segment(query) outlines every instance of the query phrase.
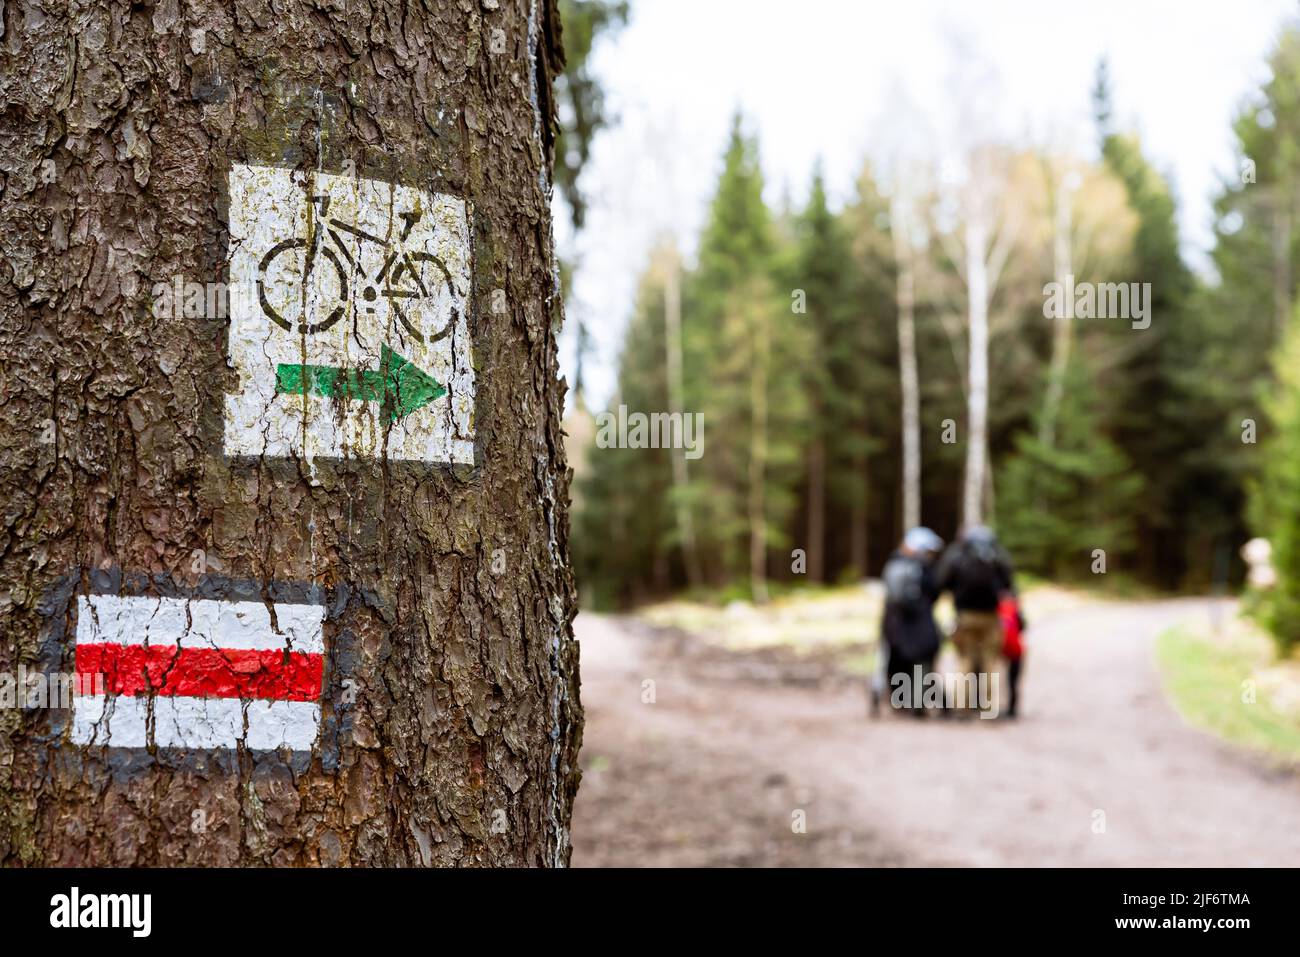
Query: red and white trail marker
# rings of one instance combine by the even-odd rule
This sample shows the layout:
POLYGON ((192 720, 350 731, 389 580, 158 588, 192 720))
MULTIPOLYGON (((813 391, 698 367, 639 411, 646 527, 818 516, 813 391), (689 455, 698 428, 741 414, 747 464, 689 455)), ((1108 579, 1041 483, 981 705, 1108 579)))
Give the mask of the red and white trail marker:
POLYGON ((132 748, 148 747, 196 749, 311 750, 319 732, 323 669, 323 605, 101 595, 78 596, 75 657, 78 676, 102 675, 102 694, 76 696, 71 739, 81 745, 132 748))

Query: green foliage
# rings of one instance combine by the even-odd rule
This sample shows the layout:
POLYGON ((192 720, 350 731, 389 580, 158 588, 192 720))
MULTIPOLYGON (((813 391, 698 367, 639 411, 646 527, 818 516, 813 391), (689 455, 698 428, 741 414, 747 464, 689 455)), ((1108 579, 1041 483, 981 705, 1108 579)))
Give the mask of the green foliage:
POLYGON ((1300 182, 1300 32, 1290 27, 1281 34, 1269 59, 1272 76, 1253 100, 1245 105, 1233 123, 1238 167, 1213 203, 1215 244, 1211 254, 1218 280, 1196 293, 1182 323, 1173 328, 1167 361, 1175 390, 1166 396, 1164 444, 1157 448, 1161 470, 1185 527, 1201 529, 1200 544, 1188 543, 1199 552, 1209 552, 1208 538, 1239 542, 1245 538, 1244 491, 1259 466, 1258 446, 1241 441, 1244 421, 1260 419, 1261 386, 1273 378, 1269 362, 1295 302, 1300 266, 1296 238, 1300 225, 1295 218, 1300 182))
MULTIPOLYGON (((1276 353, 1280 303, 1290 315, 1300 269, 1287 212, 1300 206, 1300 33, 1286 31, 1271 58, 1273 77, 1233 123, 1241 159, 1255 162, 1254 175, 1230 178, 1217 199, 1213 281, 1198 283, 1181 256, 1175 195, 1136 137, 1116 128, 1105 69, 1099 69, 1093 92, 1101 149, 1097 161, 1009 150, 1001 222, 1017 224, 991 306, 989 443, 998 529, 1020 565, 1044 576, 1088 579, 1093 548, 1106 549, 1109 575, 1164 587, 1204 587, 1227 572, 1227 556, 1246 538, 1245 487, 1257 472, 1250 513, 1258 532, 1272 540, 1283 580, 1264 612, 1283 642, 1300 635, 1300 384, 1300 344, 1276 353), (1151 327, 1139 330, 1123 319, 1076 320, 1071 332, 1071 356, 1051 444, 1038 438, 1053 350, 1053 325, 1044 318, 1042 288, 1053 272, 1054 205, 1064 170, 1080 175, 1071 221, 1072 265, 1077 281, 1149 284, 1151 327), (1264 448, 1241 442, 1243 420, 1260 418, 1260 389, 1277 376, 1264 448)), ((824 581, 876 572, 900 533, 901 445, 896 276, 888 201, 867 168, 842 210, 832 202, 820 170, 814 171, 806 205, 774 215, 766 203, 757 145, 738 114, 733 120, 693 266, 681 271, 683 410, 705 414, 705 452, 678 486, 668 449, 592 449, 573 541, 584 586, 609 603, 631 603, 683 587, 688 576, 678 505, 689 508, 706 589, 712 594, 751 595, 751 542, 760 539, 762 572, 778 594, 785 584, 808 582, 790 569, 790 548, 809 548, 820 507, 825 529, 824 581)), ((916 178, 915 334, 920 373, 923 520, 950 537, 958 520, 966 424, 964 289, 952 259, 961 243, 960 214, 924 192, 916 178), (956 442, 942 441, 947 418, 956 426, 956 442)), ((669 410, 664 288, 677 269, 656 259, 645 272, 620 359, 617 404, 642 412, 669 410)), ((589 50, 592 34, 569 33, 578 50, 589 50)))
POLYGON ((1251 483, 1250 516, 1255 528, 1272 544, 1272 563, 1277 573, 1278 583, 1258 596, 1257 616, 1284 650, 1300 643, 1300 323, 1293 322, 1274 362, 1276 382, 1265 404, 1268 419, 1266 437, 1260 445, 1261 467, 1258 479, 1251 483))
MULTIPOLYGON (((602 600, 624 603, 668 588, 682 579, 684 563, 674 514, 680 498, 690 509, 704 566, 714 586, 747 579, 750 538, 755 528, 761 529, 769 549, 788 549, 792 510, 796 504, 808 410, 805 377, 810 361, 810 330, 792 313, 776 282, 779 252, 771 215, 765 204, 756 142, 745 134, 738 115, 731 130, 696 269, 684 276, 682 331, 685 412, 704 414, 704 457, 689 464, 689 481, 681 488, 673 487, 671 451, 644 449, 593 449, 582 493, 586 505, 580 518, 580 570, 592 575, 602 600)), ((663 261, 647 270, 620 360, 618 396, 610 405, 626 404, 630 411, 668 411, 663 261)))
POLYGON ((748 361, 754 361, 751 332, 760 321, 765 329, 774 324, 769 277, 774 267, 775 241, 771 215, 762 198, 763 184, 756 141, 744 132, 740 114, 734 116, 717 186, 700 243, 698 266, 684 284, 683 346, 685 408, 705 414, 707 453, 692 474, 689 499, 699 506, 700 545, 715 583, 741 572, 746 563, 745 532, 751 417, 748 361))
POLYGON ((733 117, 721 172, 700 242, 698 267, 690 285, 694 303, 691 314, 699 323, 720 317, 726 297, 754 274, 770 272, 775 264, 776 243, 771 214, 763 199, 763 181, 756 139, 745 132, 741 115, 737 112, 733 117))
MULTIPOLYGON (((573 550, 579 580, 595 588, 595 601, 600 607, 634 602, 667 589, 672 581, 670 541, 672 518, 667 497, 672 476, 668 450, 659 449, 592 448, 588 455, 589 468, 579 487, 584 507, 577 513, 573 550)), ((667 390, 664 368, 663 284, 659 275, 649 271, 643 278, 618 365, 620 390, 610 404, 614 410, 623 403, 631 410, 666 410, 667 390)))
POLYGON ((701 241, 698 267, 688 280, 683 330, 686 408, 704 411, 708 451, 694 475, 692 501, 700 505, 702 546, 722 575, 740 575, 749 565, 748 537, 755 523, 753 493, 762 492, 762 526, 770 547, 783 547, 799 477, 800 428, 806 424, 807 402, 802 380, 810 360, 808 327, 795 316, 777 287, 778 246, 771 215, 763 199, 763 182, 756 141, 745 133, 740 115, 734 118, 717 188, 701 241))
MULTIPOLYGON (((854 244, 878 235, 883 204, 868 177, 864 179, 864 192, 857 197, 860 208, 854 217, 836 215, 830 210, 820 167, 813 175, 807 206, 795 219, 788 282, 792 297, 800 295, 805 312, 789 319, 805 326, 809 355, 801 376, 809 412, 802 438, 808 454, 804 493, 811 496, 813 483, 822 484, 823 526, 848 529, 865 524, 869 493, 868 456, 880 446, 873 437, 870 397, 879 387, 891 388, 893 369, 882 370, 872 348, 870 316, 892 319, 892 290, 884 274, 871 278, 856 268, 854 244)), ((884 252, 888 242, 887 234, 871 251, 884 252)), ((829 557, 842 561, 854 559, 842 551, 829 557)))
POLYGON ((1216 293, 1198 288, 1181 256, 1175 200, 1167 182, 1144 155, 1138 137, 1110 130, 1108 83, 1102 63, 1094 93, 1104 164, 1125 186, 1129 205, 1137 217, 1137 229, 1126 269, 1115 280, 1150 284, 1151 327, 1142 331, 1119 325, 1096 352, 1118 357, 1099 374, 1111 436, 1147 484, 1135 511, 1136 547, 1128 562, 1145 579, 1165 587, 1209 585, 1215 550, 1242 536, 1241 442, 1230 426, 1240 374, 1244 346, 1251 338, 1244 315, 1235 310, 1225 313, 1210 301, 1216 293))
POLYGON ((1086 370, 1076 361, 1071 367, 1057 422, 1055 443, 1049 447, 1028 430, 1019 434, 1016 453, 1003 468, 998 519, 1004 542, 1022 567, 1056 579, 1082 579, 1090 574, 1093 548, 1104 548, 1109 559, 1132 549, 1136 512, 1142 502, 1143 478, 1133 472, 1123 452, 1104 435, 1086 370))
POLYGON ((597 39, 617 32, 627 21, 629 6, 626 0, 559 0, 566 69, 555 81, 555 94, 558 104, 559 126, 554 167, 554 179, 568 205, 575 228, 582 229, 588 203, 579 183, 580 174, 589 159, 592 141, 599 130, 609 122, 603 92, 590 70, 590 55, 597 39))
POLYGON ((1114 440, 1139 473, 1148 478, 1146 494, 1131 517, 1139 531, 1137 555, 1132 556, 1145 575, 1169 587, 1178 585, 1189 564, 1189 547, 1207 556, 1210 546, 1204 542, 1191 543, 1193 529, 1186 524, 1187 510, 1197 501, 1201 511, 1213 510, 1212 487, 1185 482, 1186 471, 1174 465, 1195 446, 1190 433, 1203 432, 1207 424, 1190 416, 1201 371, 1188 376, 1188 343, 1200 340, 1191 308, 1192 277, 1181 257, 1174 199, 1164 178, 1149 164, 1135 135, 1110 134, 1103 143, 1104 164, 1123 182, 1138 224, 1129 261, 1121 274, 1107 279, 1149 285, 1150 328, 1137 329, 1121 321, 1106 329, 1106 339, 1097 350, 1119 357, 1100 375, 1107 401, 1105 412, 1114 440))
POLYGON ((1295 671, 1274 666, 1268 640, 1240 622, 1229 622, 1223 633, 1212 635, 1187 625, 1162 634, 1157 643, 1157 656, 1168 692, 1179 710, 1190 723, 1233 743, 1250 748, 1293 768, 1300 759, 1300 713, 1284 704, 1297 688, 1295 671), (1260 687, 1257 700, 1243 700, 1242 687, 1246 675, 1260 687), (1268 693, 1274 687, 1277 695, 1268 693))
POLYGON ((895 264, 887 203, 869 166, 862 169, 846 208, 835 218, 842 224, 837 230, 849 243, 849 259, 838 295, 843 308, 830 312, 830 322, 821 336, 833 393, 829 406, 828 484, 830 507, 828 527, 839 532, 831 541, 828 568, 861 577, 877 570, 897 538, 895 489, 900 479, 901 396, 899 378, 895 264), (862 542, 854 552, 853 543, 859 535, 862 542))

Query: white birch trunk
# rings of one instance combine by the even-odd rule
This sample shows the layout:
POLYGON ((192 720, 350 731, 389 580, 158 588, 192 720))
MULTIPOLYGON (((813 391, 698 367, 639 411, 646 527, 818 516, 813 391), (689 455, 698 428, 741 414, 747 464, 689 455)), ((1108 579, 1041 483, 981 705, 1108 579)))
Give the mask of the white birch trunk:
POLYGON ((968 527, 983 523, 983 501, 987 463, 988 369, 988 316, 990 292, 988 270, 989 237, 987 224, 981 212, 976 212, 967 220, 965 258, 969 313, 969 374, 967 454, 963 498, 964 524, 968 527))
POLYGON ((914 265, 909 212, 905 200, 896 195, 891 202, 891 228, 898 271, 896 291, 902 407, 903 497, 903 530, 920 525, 921 520, 921 459, 919 405, 919 377, 915 341, 914 294, 914 265))

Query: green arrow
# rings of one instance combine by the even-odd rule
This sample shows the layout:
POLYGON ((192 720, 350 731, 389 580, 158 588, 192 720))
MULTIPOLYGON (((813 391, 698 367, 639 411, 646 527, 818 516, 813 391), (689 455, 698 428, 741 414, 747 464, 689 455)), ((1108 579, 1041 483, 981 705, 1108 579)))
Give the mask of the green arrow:
POLYGON ((361 370, 330 366, 297 364, 277 364, 276 369, 276 393, 314 395, 368 402, 380 402, 390 422, 409 414, 446 394, 446 389, 431 376, 383 344, 379 370, 361 370))

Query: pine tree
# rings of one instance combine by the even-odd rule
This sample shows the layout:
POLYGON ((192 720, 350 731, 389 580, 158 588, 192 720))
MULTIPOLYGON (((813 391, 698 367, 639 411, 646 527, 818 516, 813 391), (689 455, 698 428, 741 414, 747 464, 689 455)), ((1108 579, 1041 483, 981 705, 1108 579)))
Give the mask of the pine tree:
MULTIPOLYGON (((830 210, 819 163, 812 178, 808 203, 797 222, 795 264, 791 284, 794 296, 802 293, 804 313, 793 315, 790 321, 807 324, 811 351, 803 376, 803 387, 810 411, 806 436, 805 533, 808 580, 816 582, 826 578, 828 497, 829 476, 845 465, 851 468, 855 458, 850 449, 845 463, 845 445, 853 443, 854 431, 861 429, 857 391, 838 374, 846 363, 853 365, 854 347, 853 313, 850 295, 851 251, 841 223, 830 210)), ((843 482, 835 490, 844 495, 843 482)))
MULTIPOLYGON (((1151 328, 1136 331, 1120 325, 1110 331, 1108 350, 1122 357, 1100 372, 1113 437, 1148 483, 1138 514, 1135 560, 1144 579, 1166 587, 1209 582, 1216 550, 1223 541, 1242 538, 1242 476, 1250 464, 1236 425, 1244 418, 1255 416, 1254 383, 1264 373, 1274 335, 1266 283, 1240 284, 1238 243, 1221 232, 1214 254, 1223 285, 1201 293, 1181 256, 1175 199, 1167 181, 1149 162, 1137 137, 1111 129, 1108 87, 1100 67, 1094 100, 1105 165, 1123 182, 1138 223, 1129 264, 1116 279, 1149 284, 1151 328)), ((1217 202, 1221 217, 1242 200, 1233 186, 1217 202)))
POLYGON ((1272 547, 1272 562, 1277 574, 1277 585, 1259 595, 1258 614, 1283 652, 1300 643, 1300 322, 1294 322, 1274 358, 1275 383, 1265 404, 1268 417, 1268 437, 1260 446, 1261 472, 1250 488, 1250 518, 1257 532, 1268 539, 1272 547))
MULTIPOLYGON (((603 447, 594 445, 587 453, 588 475, 578 488, 584 505, 576 520, 575 564, 579 580, 591 584, 593 604, 604 607, 632 604, 665 592, 677 581, 672 564, 672 521, 668 498, 671 479, 670 449, 603 447)), ((643 274, 619 359, 617 391, 604 414, 617 416, 620 404, 630 412, 648 412, 668 409, 662 314, 664 291, 662 277, 651 268, 643 274)), ((592 437, 593 444, 602 440, 599 430, 592 437)))
POLYGON ((1021 566, 1058 578, 1081 578, 1090 567, 1088 559, 1093 549, 1102 548, 1110 555, 1131 549, 1134 529, 1134 511, 1144 484, 1141 475, 1134 474, 1122 451, 1105 436, 1089 376, 1080 359, 1072 360, 1058 413, 1054 443, 1047 445, 1034 429, 1019 433, 1016 453, 1003 468, 998 519, 1004 542, 1021 566))
MULTIPOLYGON (((1295 216, 1300 199, 1300 28, 1292 25, 1282 32, 1269 58, 1271 77, 1233 121, 1237 166, 1214 202, 1215 240, 1212 257, 1217 280, 1194 298, 1188 332, 1171 358, 1185 399, 1176 416, 1189 443, 1178 473, 1189 492, 1188 524, 1209 529, 1219 539, 1241 540, 1247 535, 1242 517, 1244 490, 1257 475, 1260 449, 1242 436, 1261 427, 1261 385, 1273 377, 1270 362, 1294 308, 1300 267, 1295 216)), ((1258 523, 1259 506, 1254 504, 1249 511, 1258 523)))
POLYGON ((901 443, 900 396, 895 265, 888 206, 869 165, 863 165, 852 196, 841 217, 849 246, 849 277, 845 287, 846 309, 834 313, 828 349, 829 374, 834 389, 831 403, 836 433, 830 458, 831 527, 841 530, 839 547, 847 573, 860 577, 879 567, 896 542, 898 497, 901 475, 896 449, 901 443))
POLYGON ((754 566, 767 563, 754 552, 756 535, 770 547, 783 544, 798 476, 799 432, 806 418, 799 384, 807 358, 808 330, 782 303, 774 281, 778 260, 772 217, 762 198, 763 184, 756 141, 745 133, 739 114, 733 120, 717 188, 701 241, 698 266, 685 285, 683 337, 687 408, 704 411, 707 436, 706 453, 691 478, 692 501, 698 504, 700 551, 714 557, 713 567, 724 578, 743 576, 754 583, 765 577, 754 566), (755 437, 762 439, 759 468, 752 442, 755 437), (764 379, 756 396, 756 378, 764 379))

